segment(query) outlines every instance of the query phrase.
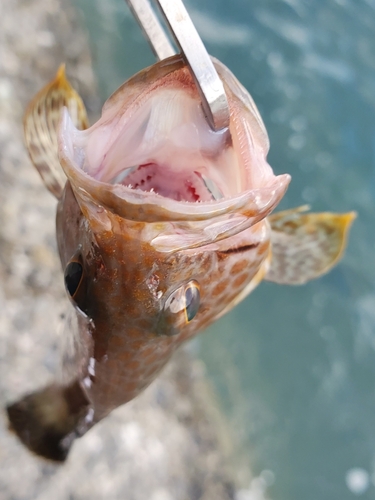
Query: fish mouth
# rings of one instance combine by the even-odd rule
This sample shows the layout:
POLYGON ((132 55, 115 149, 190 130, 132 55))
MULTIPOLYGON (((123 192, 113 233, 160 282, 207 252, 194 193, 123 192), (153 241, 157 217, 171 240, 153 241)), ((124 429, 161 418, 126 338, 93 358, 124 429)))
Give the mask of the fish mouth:
POLYGON ((146 78, 127 81, 109 100, 104 107, 102 117, 89 129, 80 131, 75 128, 66 110, 63 115, 59 140, 59 151, 61 163, 76 193, 83 190, 91 195, 97 202, 130 219, 145 220, 194 220, 213 217, 252 203, 253 210, 263 212, 262 207, 270 211, 284 193, 290 176, 275 176, 265 158, 268 150, 268 137, 260 117, 250 97, 229 71, 220 64, 218 68, 226 87, 231 116, 229 128, 216 132, 211 130, 204 116, 196 88, 188 70, 180 60, 171 57, 171 62, 155 65, 149 70, 154 75, 154 66, 159 69, 159 78, 149 84, 146 78), (249 97, 244 104, 244 95, 249 97))
POLYGON ((102 124, 107 119, 104 115, 90 135, 87 142, 85 160, 82 167, 89 175, 102 182, 124 186, 129 189, 155 194, 177 201, 192 202, 205 202, 230 196, 238 190, 238 160, 233 147, 229 130, 215 132, 210 129, 203 114, 199 101, 193 96, 181 89, 166 88, 158 90, 141 103, 135 103, 134 109, 129 109, 120 117, 116 117, 108 127, 112 130, 110 141, 105 144, 102 124))
POLYGON ((76 141, 75 148, 79 145, 83 151, 81 169, 93 178, 104 183, 123 186, 129 189, 154 194, 177 201, 194 203, 216 200, 234 195, 242 190, 241 170, 238 157, 233 147, 231 134, 229 129, 217 132, 212 131, 206 121, 199 101, 183 89, 159 89, 140 104, 135 103, 134 109, 129 109, 121 116, 115 116, 109 123, 105 113, 101 120, 88 132, 75 132, 76 141))

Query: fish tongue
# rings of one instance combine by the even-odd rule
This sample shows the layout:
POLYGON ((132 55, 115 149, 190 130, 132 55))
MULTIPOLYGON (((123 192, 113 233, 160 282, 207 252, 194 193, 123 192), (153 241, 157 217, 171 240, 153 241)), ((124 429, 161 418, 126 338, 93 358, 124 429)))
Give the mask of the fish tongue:
POLYGON ((162 196, 179 201, 186 201, 190 202, 203 201, 209 201, 213 199, 213 195, 207 187, 201 175, 197 172, 175 172, 165 166, 154 163, 148 163, 139 166, 135 171, 130 171, 129 175, 122 179, 121 183, 134 189, 138 189, 144 191, 152 191, 162 196))

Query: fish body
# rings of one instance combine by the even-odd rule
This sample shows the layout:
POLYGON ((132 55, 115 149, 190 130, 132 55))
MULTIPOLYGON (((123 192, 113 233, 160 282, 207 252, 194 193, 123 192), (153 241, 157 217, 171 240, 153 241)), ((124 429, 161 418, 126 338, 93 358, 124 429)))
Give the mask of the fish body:
POLYGON ((25 114, 25 137, 30 156, 49 190, 58 198, 57 219, 57 239, 67 292, 76 310, 67 329, 68 342, 61 377, 54 385, 28 396, 7 408, 11 425, 25 444, 36 453, 55 460, 64 460, 74 438, 84 433, 114 409, 135 397, 153 381, 177 347, 227 312, 252 291, 263 279, 292 284, 302 283, 327 271, 341 255, 347 231, 355 214, 304 214, 302 208, 271 215, 286 191, 290 178, 288 174, 275 176, 266 159, 269 145, 266 130, 252 98, 224 65, 215 60, 215 65, 225 87, 230 109, 230 128, 214 133, 206 122, 194 82, 182 59, 175 56, 144 70, 130 79, 109 98, 98 122, 89 129, 83 103, 67 81, 61 67, 55 79, 34 98, 25 114))

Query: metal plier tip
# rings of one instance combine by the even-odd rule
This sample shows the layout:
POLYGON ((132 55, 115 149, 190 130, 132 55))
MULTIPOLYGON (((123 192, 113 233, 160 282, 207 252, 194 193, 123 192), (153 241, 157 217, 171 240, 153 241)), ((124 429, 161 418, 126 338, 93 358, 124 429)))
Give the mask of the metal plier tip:
MULTIPOLYGON (((229 127, 229 107, 224 88, 210 57, 184 5, 181 0, 154 0, 155 4, 159 7, 161 14, 172 36, 180 50, 190 69, 200 95, 203 109, 210 127, 215 131, 229 127)), ((127 3, 149 42, 157 58, 161 60, 176 54, 175 50, 163 28, 149 0, 126 0, 127 3)))

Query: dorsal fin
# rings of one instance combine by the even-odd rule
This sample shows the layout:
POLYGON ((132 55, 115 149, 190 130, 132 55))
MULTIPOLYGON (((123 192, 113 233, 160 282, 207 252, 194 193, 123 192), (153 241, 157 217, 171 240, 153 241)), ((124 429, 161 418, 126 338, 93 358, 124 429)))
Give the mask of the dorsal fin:
POLYGON ((304 206, 270 215, 269 220, 271 227, 272 258, 270 268, 265 277, 266 280, 282 284, 302 284, 329 271, 342 256, 346 244, 347 234, 352 222, 356 216, 355 212, 340 214, 326 212, 320 213, 304 213, 309 207, 304 206))
POLYGON ((88 127, 88 121, 85 107, 80 97, 70 84, 65 75, 65 66, 61 65, 53 81, 48 84, 33 98, 26 111, 24 118, 24 131, 26 144, 31 160, 41 176, 46 186, 55 197, 60 198, 66 181, 66 177, 60 165, 58 157, 58 130, 62 108, 67 107, 73 122, 77 128, 84 129, 88 127))

